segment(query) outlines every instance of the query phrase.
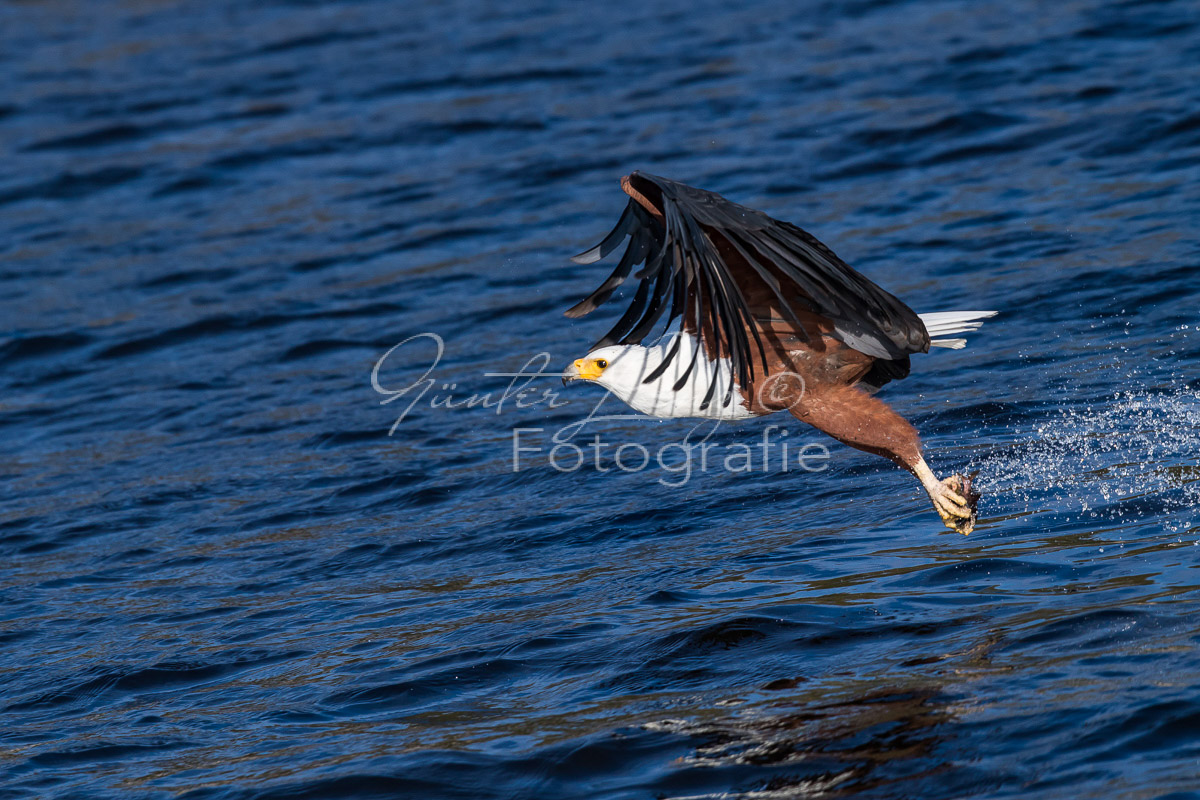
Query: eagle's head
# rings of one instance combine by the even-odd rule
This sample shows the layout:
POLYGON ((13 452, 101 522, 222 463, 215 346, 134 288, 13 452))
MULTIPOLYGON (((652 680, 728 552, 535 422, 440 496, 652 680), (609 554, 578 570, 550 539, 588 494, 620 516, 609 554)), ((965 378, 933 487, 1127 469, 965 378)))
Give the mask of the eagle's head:
POLYGON ((613 390, 631 388, 637 379, 638 374, 644 370, 646 361, 644 357, 638 358, 634 351, 645 351, 646 348, 635 345, 630 346, 614 345, 594 350, 584 357, 573 361, 563 372, 563 381, 564 385, 572 381, 581 380, 594 382, 613 390))

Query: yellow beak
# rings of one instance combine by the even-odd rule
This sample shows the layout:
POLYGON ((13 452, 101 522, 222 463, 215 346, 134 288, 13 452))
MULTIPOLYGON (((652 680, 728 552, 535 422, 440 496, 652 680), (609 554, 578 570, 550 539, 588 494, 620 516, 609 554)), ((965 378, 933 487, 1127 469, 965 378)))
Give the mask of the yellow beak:
POLYGON ((564 385, 570 381, 579 379, 586 380, 595 380, 599 378, 602 371, 596 364, 594 360, 588 359, 576 359, 564 372, 563 381, 564 385))

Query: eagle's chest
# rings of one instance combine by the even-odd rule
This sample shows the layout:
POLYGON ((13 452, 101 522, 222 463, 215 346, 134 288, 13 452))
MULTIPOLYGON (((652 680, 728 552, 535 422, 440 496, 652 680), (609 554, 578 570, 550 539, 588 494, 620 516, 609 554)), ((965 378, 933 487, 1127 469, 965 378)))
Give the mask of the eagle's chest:
POLYGON ((730 421, 747 419, 758 416, 747 408, 744 392, 735 383, 732 394, 725 403, 729 385, 725 380, 719 381, 706 406, 704 401, 710 386, 709 375, 700 380, 690 381, 678 390, 673 389, 674 382, 665 380, 638 387, 626 401, 634 409, 650 416, 662 418, 698 418, 730 421))
POLYGON ((729 421, 747 419, 759 415, 750 410, 747 395, 734 380, 732 393, 728 390, 733 375, 729 359, 709 360, 704 352, 697 353, 693 365, 693 354, 699 344, 691 334, 675 332, 657 346, 647 350, 647 369, 639 374, 646 375, 662 361, 675 336, 682 337, 678 352, 662 375, 649 383, 639 380, 620 387, 608 387, 622 400, 639 412, 658 418, 697 418, 729 421))

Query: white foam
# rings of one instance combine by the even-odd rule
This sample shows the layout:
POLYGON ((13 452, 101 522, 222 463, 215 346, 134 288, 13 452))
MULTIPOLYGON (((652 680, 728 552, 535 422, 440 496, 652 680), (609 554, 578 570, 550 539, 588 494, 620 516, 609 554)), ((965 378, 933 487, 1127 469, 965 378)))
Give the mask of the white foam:
POLYGON ((1111 401, 1084 408, 1064 408, 1034 423, 1019 423, 1010 430, 1013 443, 974 464, 986 493, 997 498, 1024 505, 1026 514, 1038 511, 1077 512, 1082 518, 1117 521, 1161 515, 1166 529, 1175 532, 1194 529, 1193 517, 1200 521, 1200 486, 1200 399, 1191 391, 1133 390, 1116 394, 1111 401))

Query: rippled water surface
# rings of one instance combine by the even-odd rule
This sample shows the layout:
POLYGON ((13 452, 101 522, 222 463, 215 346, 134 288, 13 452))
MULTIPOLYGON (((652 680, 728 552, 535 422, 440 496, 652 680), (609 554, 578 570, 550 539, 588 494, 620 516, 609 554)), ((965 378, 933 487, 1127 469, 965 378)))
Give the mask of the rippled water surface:
MULTIPOLYGON (((550 4, 66 1, 0 2, 0 796, 50 798, 1173 798, 1200 797, 1200 403, 1196 402, 1200 289, 1200 15, 1192 2, 884 2, 550 4), (591 412, 601 393, 538 376, 500 402, 516 371, 560 368, 602 334, 618 309, 573 322, 560 314, 605 274, 566 260, 610 228, 623 204, 618 177, 638 168, 705 187, 802 225, 918 310, 1000 309, 964 350, 926 355, 882 396, 918 425, 936 470, 980 470, 981 524, 968 539, 942 529, 915 481, 883 460, 830 444, 826 471, 615 469, 613 447, 565 472, 549 462, 550 435, 591 412), (513 472, 515 428, 530 449, 513 472)), ((691 422, 622 419, 590 423, 605 441, 660 449, 689 435, 691 422)), ((788 417, 719 428, 715 445, 827 442, 788 417)))

